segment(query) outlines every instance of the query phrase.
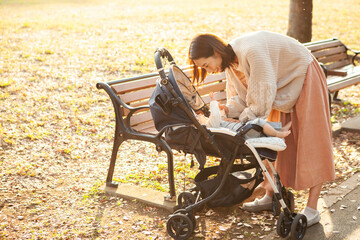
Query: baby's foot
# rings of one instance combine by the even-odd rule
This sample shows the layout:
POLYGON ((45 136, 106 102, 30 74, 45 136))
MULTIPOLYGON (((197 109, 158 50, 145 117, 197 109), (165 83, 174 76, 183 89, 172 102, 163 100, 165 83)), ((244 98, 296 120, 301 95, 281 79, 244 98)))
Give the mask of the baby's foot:
POLYGON ((291 127, 292 122, 291 121, 289 122, 283 127, 282 127, 281 131, 288 131, 291 127))
POLYGON ((291 132, 290 130, 285 131, 281 130, 283 131, 279 131, 276 133, 276 137, 283 138, 287 137, 291 132))

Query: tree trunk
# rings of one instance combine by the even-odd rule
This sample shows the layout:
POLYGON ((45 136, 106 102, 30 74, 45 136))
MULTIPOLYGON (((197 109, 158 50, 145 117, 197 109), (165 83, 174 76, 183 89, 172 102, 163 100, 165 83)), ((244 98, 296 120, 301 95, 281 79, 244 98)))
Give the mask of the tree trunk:
POLYGON ((306 42, 310 42, 312 37, 312 9, 313 7, 312 0, 290 0, 289 22, 287 35, 296 39, 302 43, 306 42))

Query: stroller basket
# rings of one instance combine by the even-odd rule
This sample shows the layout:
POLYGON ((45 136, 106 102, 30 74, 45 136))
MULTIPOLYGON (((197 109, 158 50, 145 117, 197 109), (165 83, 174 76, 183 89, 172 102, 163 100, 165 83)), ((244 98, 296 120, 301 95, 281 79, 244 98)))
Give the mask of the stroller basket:
MULTIPOLYGON (((238 204, 250 197, 257 186, 263 181, 263 177, 259 168, 255 168, 255 173, 250 173, 252 172, 244 170, 251 170, 250 165, 246 166, 242 165, 233 165, 232 169, 230 173, 226 179, 225 184, 221 191, 217 194, 215 198, 207 202, 207 206, 211 208, 220 207, 230 207, 234 205, 238 204)), ((205 199, 210 196, 216 190, 219 185, 221 180, 221 176, 217 175, 213 178, 210 177, 214 175, 218 172, 218 166, 212 166, 204 169, 197 174, 194 180, 197 188, 196 190, 201 193, 201 198, 205 199)))

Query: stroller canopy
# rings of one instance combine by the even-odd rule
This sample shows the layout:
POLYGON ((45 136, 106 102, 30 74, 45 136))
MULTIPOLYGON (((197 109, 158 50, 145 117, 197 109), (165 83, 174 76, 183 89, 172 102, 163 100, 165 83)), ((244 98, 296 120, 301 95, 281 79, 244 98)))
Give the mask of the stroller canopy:
POLYGON ((176 105, 177 97, 181 99, 189 109, 196 111, 207 108, 205 103, 187 76, 179 67, 175 65, 170 65, 169 72, 167 78, 168 81, 167 86, 161 84, 161 81, 157 81, 157 83, 153 93, 149 101, 150 108, 156 129, 159 131, 164 127, 169 125, 182 123, 185 124, 193 122, 185 112, 181 108, 173 107, 176 105), (169 87, 173 89, 176 95, 175 95, 168 89, 169 87))

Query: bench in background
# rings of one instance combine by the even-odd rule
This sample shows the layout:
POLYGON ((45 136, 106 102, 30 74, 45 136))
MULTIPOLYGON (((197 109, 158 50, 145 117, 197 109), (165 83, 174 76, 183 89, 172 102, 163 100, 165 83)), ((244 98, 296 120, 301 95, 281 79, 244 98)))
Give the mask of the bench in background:
POLYGON ((338 91, 342 89, 356 84, 360 82, 360 66, 355 63, 360 59, 358 55, 359 55, 360 51, 350 50, 346 45, 336 38, 335 38, 325 40, 306 43, 304 44, 311 52, 317 60, 321 63, 325 73, 327 77, 327 83, 329 92, 334 94, 333 99, 335 100, 337 99, 338 91))

